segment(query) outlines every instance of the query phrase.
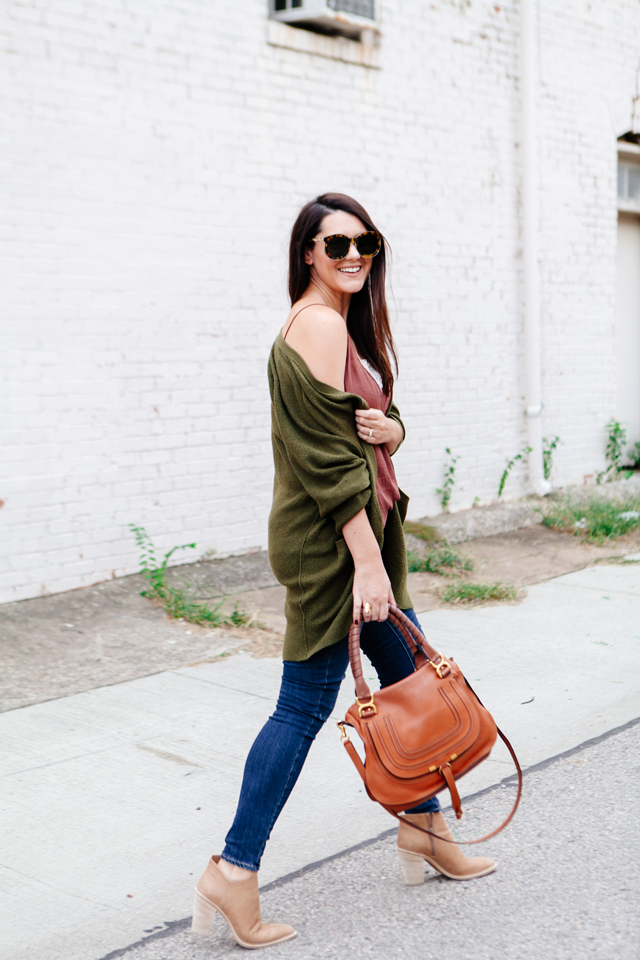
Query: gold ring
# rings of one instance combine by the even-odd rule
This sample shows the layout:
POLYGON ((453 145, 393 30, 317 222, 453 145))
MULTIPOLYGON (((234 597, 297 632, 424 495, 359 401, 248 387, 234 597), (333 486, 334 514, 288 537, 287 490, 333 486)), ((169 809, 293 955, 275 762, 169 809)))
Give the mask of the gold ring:
POLYGON ((371 605, 368 601, 364 606, 364 612, 365 614, 369 614, 371 610, 371 605))

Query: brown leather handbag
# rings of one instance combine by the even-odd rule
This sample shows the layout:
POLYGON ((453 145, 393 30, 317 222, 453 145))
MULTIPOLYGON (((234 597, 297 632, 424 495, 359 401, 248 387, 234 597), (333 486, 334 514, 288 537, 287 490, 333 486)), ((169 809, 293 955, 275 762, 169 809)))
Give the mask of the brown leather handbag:
POLYGON ((356 700, 340 724, 342 741, 364 782, 368 795, 399 820, 398 813, 413 808, 448 787, 457 819, 463 815, 456 781, 488 757, 498 734, 508 747, 518 772, 518 793, 511 813, 499 828, 478 840, 456 842, 477 843, 497 834, 512 818, 518 805, 522 787, 522 774, 515 752, 473 690, 452 658, 447 659, 430 645, 420 631, 396 605, 390 605, 389 618, 401 631, 414 657, 415 672, 404 679, 373 694, 364 680, 360 651, 360 626, 354 622, 349 633, 349 655, 356 688, 356 700), (355 728, 363 740, 366 758, 364 765, 345 729, 345 725, 355 728))

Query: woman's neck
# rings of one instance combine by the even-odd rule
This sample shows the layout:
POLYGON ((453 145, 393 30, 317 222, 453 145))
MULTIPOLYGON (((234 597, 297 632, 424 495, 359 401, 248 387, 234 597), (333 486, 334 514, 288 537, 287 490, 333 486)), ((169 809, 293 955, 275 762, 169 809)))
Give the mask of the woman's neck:
POLYGON ((346 323, 351 298, 351 294, 333 290, 324 284, 318 278, 312 278, 302 299, 309 297, 318 298, 341 315, 346 323))

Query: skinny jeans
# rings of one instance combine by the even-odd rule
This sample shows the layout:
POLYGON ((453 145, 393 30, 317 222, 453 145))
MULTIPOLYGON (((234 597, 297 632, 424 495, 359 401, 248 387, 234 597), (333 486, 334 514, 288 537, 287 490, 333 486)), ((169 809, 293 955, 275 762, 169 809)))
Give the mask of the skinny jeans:
MULTIPOLYGON (((246 761, 238 806, 233 823, 226 837, 222 857, 228 862, 252 871, 258 871, 263 852, 274 825, 298 778, 312 743, 333 709, 349 663, 348 636, 337 643, 320 651, 305 661, 284 661, 281 685, 276 709, 254 741, 246 761)), ((415 671, 412 654, 400 631, 390 622, 369 621, 362 624, 361 648, 374 666, 382 688, 398 682, 415 671)), ((405 812, 436 812, 441 808, 436 797, 405 812)), ((409 608, 404 613, 419 627, 415 612, 409 608)))

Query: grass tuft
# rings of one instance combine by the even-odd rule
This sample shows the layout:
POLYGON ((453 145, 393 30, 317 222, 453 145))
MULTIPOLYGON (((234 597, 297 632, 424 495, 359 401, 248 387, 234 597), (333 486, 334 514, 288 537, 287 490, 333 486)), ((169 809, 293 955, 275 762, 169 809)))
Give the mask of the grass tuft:
POLYGON ((404 528, 405 532, 417 538, 427 542, 435 542, 442 541, 442 537, 438 532, 435 527, 418 521, 410 521, 406 520, 404 524, 404 528))
POLYGON ((429 572, 444 575, 450 575, 455 572, 462 571, 472 571, 474 562, 469 558, 463 556, 446 544, 433 546, 423 554, 417 554, 411 551, 407 551, 408 568, 410 572, 429 572))
POLYGON ((547 511, 542 522, 548 527, 572 533, 591 543, 601 544, 606 540, 612 540, 640 527, 640 496, 623 500, 609 500, 602 498, 596 498, 583 503, 574 503, 568 499, 547 511))
POLYGON ((446 602, 454 604, 471 604, 489 601, 510 601, 518 599, 518 591, 513 585, 500 582, 486 583, 459 580, 448 585, 443 593, 443 598, 446 602))
POLYGON ((174 547, 165 554, 161 563, 157 559, 154 545, 145 529, 130 523, 130 528, 134 534, 141 556, 141 571, 149 585, 148 589, 141 591, 142 596, 159 601, 168 615, 175 619, 197 624, 206 624, 210 626, 242 626, 248 624, 251 618, 235 604, 232 613, 224 613, 222 609, 224 602, 224 598, 213 606, 192 599, 184 589, 170 585, 167 581, 168 562, 173 553, 182 549, 195 549, 196 544, 188 544, 174 547))

